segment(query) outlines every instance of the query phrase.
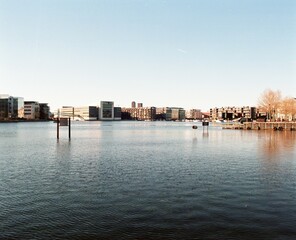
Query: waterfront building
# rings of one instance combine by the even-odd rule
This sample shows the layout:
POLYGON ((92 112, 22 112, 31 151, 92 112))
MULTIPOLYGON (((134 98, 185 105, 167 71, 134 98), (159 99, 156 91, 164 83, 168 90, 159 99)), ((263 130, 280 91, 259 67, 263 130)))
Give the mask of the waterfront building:
POLYGON ((156 120, 168 120, 166 119, 167 117, 167 109, 169 108, 163 107, 159 107, 157 108, 156 109, 156 120))
POLYGON ((93 121, 98 120, 98 108, 95 106, 86 106, 84 107, 75 107, 74 110, 74 119, 77 120, 93 121))
POLYGON ((187 111, 186 112, 186 119, 197 120, 197 119, 201 120, 202 118, 202 114, 200 109, 191 109, 187 111))
POLYGON ((143 103, 138 103, 137 106, 138 108, 142 108, 143 107, 143 103))
POLYGON ((13 104, 11 110, 13 119, 14 118, 24 118, 24 98, 22 97, 13 97, 13 104))
POLYGON ((2 95, 0 97, 0 119, 4 119, 8 118, 8 97, 10 96, 4 97, 6 96, 2 95))
POLYGON ((94 106, 73 107, 71 106, 63 106, 59 111, 60 117, 65 118, 70 118, 73 120, 92 121, 98 120, 98 107, 94 106))
POLYGON ((256 109, 257 108, 253 107, 245 106, 247 107, 243 107, 242 113, 243 111, 243 117, 246 118, 252 119, 256 119, 256 109))
POLYGON ((211 108, 210 111, 210 118, 213 120, 231 120, 240 118, 255 119, 256 119, 256 108, 254 107, 245 106, 243 107, 231 107, 211 108))
POLYGON ((186 111, 183 108, 173 107, 171 109, 171 120, 174 121, 181 121, 185 120, 186 111))
POLYGON ((136 106, 136 102, 134 101, 132 101, 131 106, 131 108, 135 108, 136 106))
POLYGON ((121 107, 114 107, 114 120, 121 120, 122 116, 121 115, 121 107))
POLYGON ((181 108, 180 110, 179 108, 179 121, 184 121, 186 118, 186 111, 185 110, 181 108))
MULTIPOLYGON (((121 120, 121 108, 119 107, 114 107, 114 103, 109 101, 101 101, 100 106, 102 107, 94 106, 86 106, 78 107, 68 106, 64 106, 60 109, 58 110, 59 116, 59 117, 66 118, 70 118, 73 120, 81 121, 79 120, 86 121, 107 120, 121 120)), ((55 117, 58 117, 58 114, 56 114, 55 117)))
POLYGON ((70 119, 74 120, 74 107, 70 106, 63 106, 62 108, 58 110, 58 116, 56 117, 68 118, 72 118, 70 119))
POLYGON ((175 121, 184 121, 186 117, 186 112, 183 108, 173 107, 164 107, 160 108, 156 108, 156 119, 158 120, 175 121))
POLYGON ((172 108, 168 107, 166 107, 165 110, 165 120, 167 121, 171 121, 172 119, 172 108))
POLYGON ((35 120, 40 119, 40 107, 38 102, 34 101, 25 101, 24 104, 24 118, 28 119, 29 120, 35 120))
POLYGON ((100 110, 99 119, 102 120, 114 120, 114 102, 110 101, 101 101, 100 104, 100 110))
POLYGON ((7 94, 1 94, 0 97, 0 119, 10 119, 23 118, 24 116, 24 99, 21 97, 16 97, 10 96, 7 94))
POLYGON ((154 107, 140 107, 136 108, 121 108, 123 119, 128 120, 134 120, 145 121, 150 120, 148 121, 155 120, 156 118, 156 108, 154 107))
POLYGON ((40 113, 40 119, 47 120, 50 118, 50 106, 49 108, 48 103, 39 103, 40 113))

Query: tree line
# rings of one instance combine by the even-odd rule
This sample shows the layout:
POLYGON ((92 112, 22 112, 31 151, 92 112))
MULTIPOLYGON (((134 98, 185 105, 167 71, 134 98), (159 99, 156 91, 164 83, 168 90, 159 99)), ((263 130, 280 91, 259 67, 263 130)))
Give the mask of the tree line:
POLYGON ((295 120, 296 116, 296 98, 290 97, 282 97, 280 90, 274 91, 270 89, 266 89, 261 95, 258 101, 258 108, 259 108, 261 112, 266 112, 268 120, 274 120, 281 115, 285 120, 295 120))

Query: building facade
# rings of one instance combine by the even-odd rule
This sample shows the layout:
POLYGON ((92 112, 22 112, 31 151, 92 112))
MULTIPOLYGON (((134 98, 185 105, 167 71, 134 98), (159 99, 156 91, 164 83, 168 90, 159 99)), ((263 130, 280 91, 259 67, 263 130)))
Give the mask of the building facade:
POLYGON ((104 121, 105 120, 114 120, 114 102, 110 101, 101 101, 100 104, 100 110, 99 119, 104 121))
POLYGON ((8 98, 3 98, 5 97, 1 98, 0 96, 0 118, 1 120, 9 118, 8 117, 8 98))
POLYGON ((69 118, 71 118, 73 121, 75 116, 74 113, 74 107, 70 106, 64 106, 60 109, 59 109, 56 117, 69 118))
POLYGON ((161 108, 156 108, 156 120, 176 121, 184 121, 186 117, 186 112, 183 108, 173 107, 163 107, 161 108))
POLYGON ((39 103, 40 113, 40 119, 47 120, 50 118, 50 108, 47 103, 39 103))
POLYGON ((187 111, 186 112, 186 119, 197 120, 201 120, 202 118, 202 113, 200 109, 191 109, 187 111))
POLYGON ((24 118, 30 120, 36 120, 40 119, 40 107, 38 102, 34 101, 25 101, 24 104, 24 118))
POLYGON ((123 119, 128 120, 148 121, 152 121, 156 119, 156 108, 154 107, 140 107, 136 108, 121 108, 123 119))
POLYGON ((256 111, 257 111, 255 107, 243 106, 245 107, 231 107, 211 108, 210 111, 210 119, 215 120, 232 120, 242 118, 251 119, 253 120, 257 118, 256 111))
POLYGON ((74 119, 78 120, 93 121, 98 120, 98 108, 95 106, 86 106, 84 107, 75 107, 74 110, 74 119))
POLYGON ((98 114, 99 116, 98 107, 94 106, 75 107, 69 106, 64 106, 60 109, 59 110, 59 117, 64 118, 71 118, 72 120, 83 121, 93 121, 98 120, 98 114))
POLYGON ((122 107, 114 107, 114 120, 116 120, 117 121, 122 119, 121 108, 122 107))
POLYGON ((0 97, 0 119, 11 119, 24 118, 24 99, 21 97, 16 97, 10 96, 6 94, 1 94, 0 97))

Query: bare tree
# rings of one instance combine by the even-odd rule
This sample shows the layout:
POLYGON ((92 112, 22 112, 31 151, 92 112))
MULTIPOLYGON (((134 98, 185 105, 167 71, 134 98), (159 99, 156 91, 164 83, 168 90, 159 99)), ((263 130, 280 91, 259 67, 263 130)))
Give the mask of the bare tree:
POLYGON ((287 97, 283 99, 281 103, 281 110, 280 110, 283 115, 284 113, 285 119, 289 119, 289 118, 293 119, 293 118, 296 113, 296 101, 295 99, 290 97, 287 97))
POLYGON ((289 101, 290 105, 290 113, 289 113, 291 117, 292 120, 295 120, 296 116, 296 98, 290 98, 290 103, 289 101))
POLYGON ((279 91, 275 91, 268 89, 263 92, 258 101, 259 108, 264 111, 268 114, 268 119, 271 119, 275 120, 276 114, 280 112, 279 111, 281 106, 281 92, 279 91))
POLYGON ((296 118, 296 98, 292 99, 294 100, 294 104, 292 104, 292 110, 291 108, 292 112, 291 110, 292 120, 295 120, 296 118))

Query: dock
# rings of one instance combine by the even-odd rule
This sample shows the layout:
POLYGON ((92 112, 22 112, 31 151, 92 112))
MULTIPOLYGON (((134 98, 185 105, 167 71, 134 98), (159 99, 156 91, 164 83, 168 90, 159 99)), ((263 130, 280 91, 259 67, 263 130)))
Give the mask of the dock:
POLYGON ((221 129, 228 129, 247 130, 269 130, 282 131, 287 130, 292 131, 296 131, 296 122, 247 122, 241 123, 237 122, 233 123, 224 123, 219 125, 223 128, 221 129))

